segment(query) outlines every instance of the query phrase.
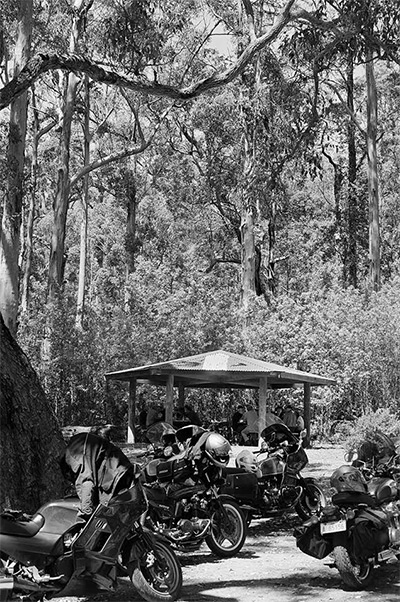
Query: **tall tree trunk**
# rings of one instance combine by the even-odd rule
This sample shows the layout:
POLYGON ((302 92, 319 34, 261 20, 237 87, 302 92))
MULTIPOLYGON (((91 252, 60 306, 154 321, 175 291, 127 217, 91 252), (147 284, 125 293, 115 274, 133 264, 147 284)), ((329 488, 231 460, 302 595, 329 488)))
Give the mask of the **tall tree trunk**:
MULTIPOLYGON (((0 310, 7 326, 13 335, 16 335, 19 297, 19 265, 20 237, 23 193, 23 176, 27 115, 27 93, 24 93, 12 102, 10 109, 10 120, 9 139, 7 151, 7 165, 8 177, 7 188, 3 211, 0 245, 0 310)), ((29 59, 30 53, 32 26, 32 14, 33 0, 19 0, 19 17, 17 39, 15 50, 14 76, 18 74, 29 59)))
MULTIPOLYGON (((348 234, 347 238, 348 242, 347 251, 347 272, 348 278, 346 282, 356 288, 358 284, 358 258, 357 247, 359 223, 358 216, 358 197, 356 187, 357 168, 356 157, 355 123, 349 118, 347 131, 348 153, 348 234)), ((350 49, 347 64, 347 105, 351 113, 354 114, 354 76, 353 51, 350 49)))
POLYGON ((137 194, 135 175, 128 169, 125 174, 126 184, 127 208, 126 237, 125 242, 126 266, 126 273, 127 285, 125 288, 125 310, 129 312, 130 301, 131 297, 130 288, 128 285, 128 279, 130 274, 134 273, 135 267, 135 249, 136 227, 137 194))
POLYGON ((30 280, 32 267, 33 251, 33 235, 34 227, 37 184, 38 151, 39 137, 39 121, 38 112, 36 106, 34 89, 32 91, 33 125, 32 147, 31 170, 31 178, 29 196, 29 204, 26 229, 25 244, 25 259, 23 267, 23 271, 21 293, 21 311, 25 313, 29 308, 30 280))
MULTIPOLYGON (((60 149, 60 162, 59 166, 56 192, 53 206, 54 212, 54 217, 50 249, 48 291, 50 299, 54 299, 62 290, 64 277, 65 259, 65 245, 66 225, 69 201, 70 185, 70 147, 72 123, 75 105, 76 93, 79 81, 73 72, 67 76, 63 106, 63 116, 60 149)), ((72 26, 69 49, 72 54, 77 52, 79 39, 83 30, 87 14, 92 2, 83 0, 74 0, 74 18, 72 26)))
POLYGON ((380 238, 379 215, 379 199, 378 176, 377 153, 377 92, 374 72, 373 55, 373 51, 369 48, 367 52, 366 63, 367 99, 367 140, 368 174, 369 212, 369 241, 370 285, 372 289, 376 291, 380 289, 381 282, 380 267, 380 238))
MULTIPOLYGON (((86 273, 87 261, 88 216, 89 198, 89 172, 84 177, 83 191, 82 196, 80 240, 80 259, 78 285, 76 318, 75 323, 77 328, 83 330, 83 324, 85 301, 86 273)), ((89 129, 90 103, 89 78, 85 74, 85 107, 84 130, 84 167, 90 164, 90 133, 89 129)))

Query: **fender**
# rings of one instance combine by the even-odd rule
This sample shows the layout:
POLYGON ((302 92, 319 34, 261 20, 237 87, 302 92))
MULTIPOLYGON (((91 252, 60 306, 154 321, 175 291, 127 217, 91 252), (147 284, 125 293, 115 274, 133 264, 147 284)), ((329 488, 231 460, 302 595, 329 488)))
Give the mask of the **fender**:
POLYGON ((221 503, 227 501, 225 502, 230 502, 236 504, 234 505, 238 505, 238 501, 237 500, 234 496, 227 494, 219 494, 215 501, 220 501, 221 503))
POLYGON ((134 534, 131 538, 127 539, 124 545, 126 555, 127 551, 127 547, 130 546, 129 555, 129 562, 138 562, 143 553, 153 547, 155 541, 158 540, 169 546, 170 546, 169 540, 161 534, 152 532, 149 528, 143 527, 141 534, 134 534))
POLYGON ((349 536, 348 531, 341 531, 343 532, 339 532, 332 535, 332 542, 334 547, 339 546, 341 546, 347 549, 348 549, 349 543, 349 536))

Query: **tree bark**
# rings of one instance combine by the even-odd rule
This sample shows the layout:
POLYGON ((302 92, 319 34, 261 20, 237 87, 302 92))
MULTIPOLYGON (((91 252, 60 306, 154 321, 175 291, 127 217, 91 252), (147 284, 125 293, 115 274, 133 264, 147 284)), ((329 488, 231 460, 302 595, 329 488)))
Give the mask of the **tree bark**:
POLYGON ((377 159, 377 94, 373 60, 373 52, 370 48, 367 52, 366 63, 367 97, 367 140, 368 174, 369 212, 369 241, 370 285, 372 289, 376 291, 380 289, 381 282, 380 267, 380 237, 379 214, 378 164, 377 159))
MULTIPOLYGON (((347 270, 347 282, 352 286, 356 288, 358 285, 358 260, 357 245, 359 224, 358 221, 358 197, 356 188, 357 168, 355 130, 355 125, 352 119, 349 119, 347 132, 348 142, 348 221, 347 270)), ((354 77, 353 52, 350 48, 347 65, 347 105, 350 112, 354 115, 354 77)))
MULTIPOLYGON (((83 330, 83 323, 85 303, 86 272, 87 260, 88 215, 89 199, 89 173, 85 173, 84 180, 81 208, 80 248, 80 258, 78 283, 77 304, 77 308, 75 324, 78 329, 83 330)), ((84 130, 84 167, 90 163, 90 135, 89 126, 90 106, 89 83, 88 77, 85 75, 85 107, 84 130)))
POLYGON ((62 495, 64 482, 58 464, 58 459, 64 448, 64 442, 54 413, 46 398, 38 378, 27 357, 13 338, 0 315, 0 425, 0 508, 11 507, 33 513, 44 502, 52 498, 62 495))
MULTIPOLYGON (((6 195, 3 212, 0 245, 0 309, 6 324, 14 335, 16 334, 19 297, 19 267, 20 235, 22 214, 24 161, 27 115, 27 93, 25 92, 12 102, 10 112, 10 121, 9 138, 7 152, 7 166, 8 178, 6 195)), ((21 0, 19 8, 19 18, 17 39, 15 51, 14 71, 15 75, 19 74, 29 59, 31 41, 33 0, 21 0)))

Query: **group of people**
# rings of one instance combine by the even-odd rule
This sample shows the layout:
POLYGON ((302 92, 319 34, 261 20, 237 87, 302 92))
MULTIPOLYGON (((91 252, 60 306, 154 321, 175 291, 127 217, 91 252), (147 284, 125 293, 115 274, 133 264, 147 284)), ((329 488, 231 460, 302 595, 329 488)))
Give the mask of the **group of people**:
MULTIPOLYGON (((252 405, 248 405, 246 409, 243 405, 239 405, 234 413, 232 417, 232 429, 238 437, 239 441, 243 441, 244 444, 248 443, 250 434, 253 433, 258 433, 259 421, 258 413, 252 405)), ((281 419, 292 432, 299 433, 304 429, 304 420, 301 414, 290 404, 283 409, 279 407, 274 410, 273 414, 281 419)))
MULTIPOLYGON (((154 424, 165 420, 165 409, 162 404, 156 403, 151 403, 148 408, 144 405, 139 413, 138 420, 139 424, 138 425, 143 431, 145 430, 154 424)), ((198 415, 190 404, 185 404, 182 409, 178 410, 174 419, 179 422, 185 422, 201 426, 201 421, 198 415)))

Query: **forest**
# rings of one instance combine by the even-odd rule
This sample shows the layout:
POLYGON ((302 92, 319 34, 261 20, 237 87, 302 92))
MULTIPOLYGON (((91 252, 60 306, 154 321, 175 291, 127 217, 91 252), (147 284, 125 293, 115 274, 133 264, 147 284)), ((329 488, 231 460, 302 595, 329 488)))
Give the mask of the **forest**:
MULTIPOLYGON (((126 425, 126 387, 105 387, 106 372, 222 349, 334 378, 338 386, 317 388, 312 395, 313 428, 324 434, 335 419, 380 413, 400 419, 400 16, 397 0, 115 0, 0 0, 0 193, 1 197, 0 308, 4 323, 31 363, 59 425, 107 423, 126 425)), ((253 392, 191 391, 189 399, 204 420, 223 418, 232 406, 253 392)), ((294 390, 274 394, 273 404, 289 398, 297 404, 299 391, 294 390)), ((144 390, 139 394, 145 403, 159 399, 165 392, 144 390)))

